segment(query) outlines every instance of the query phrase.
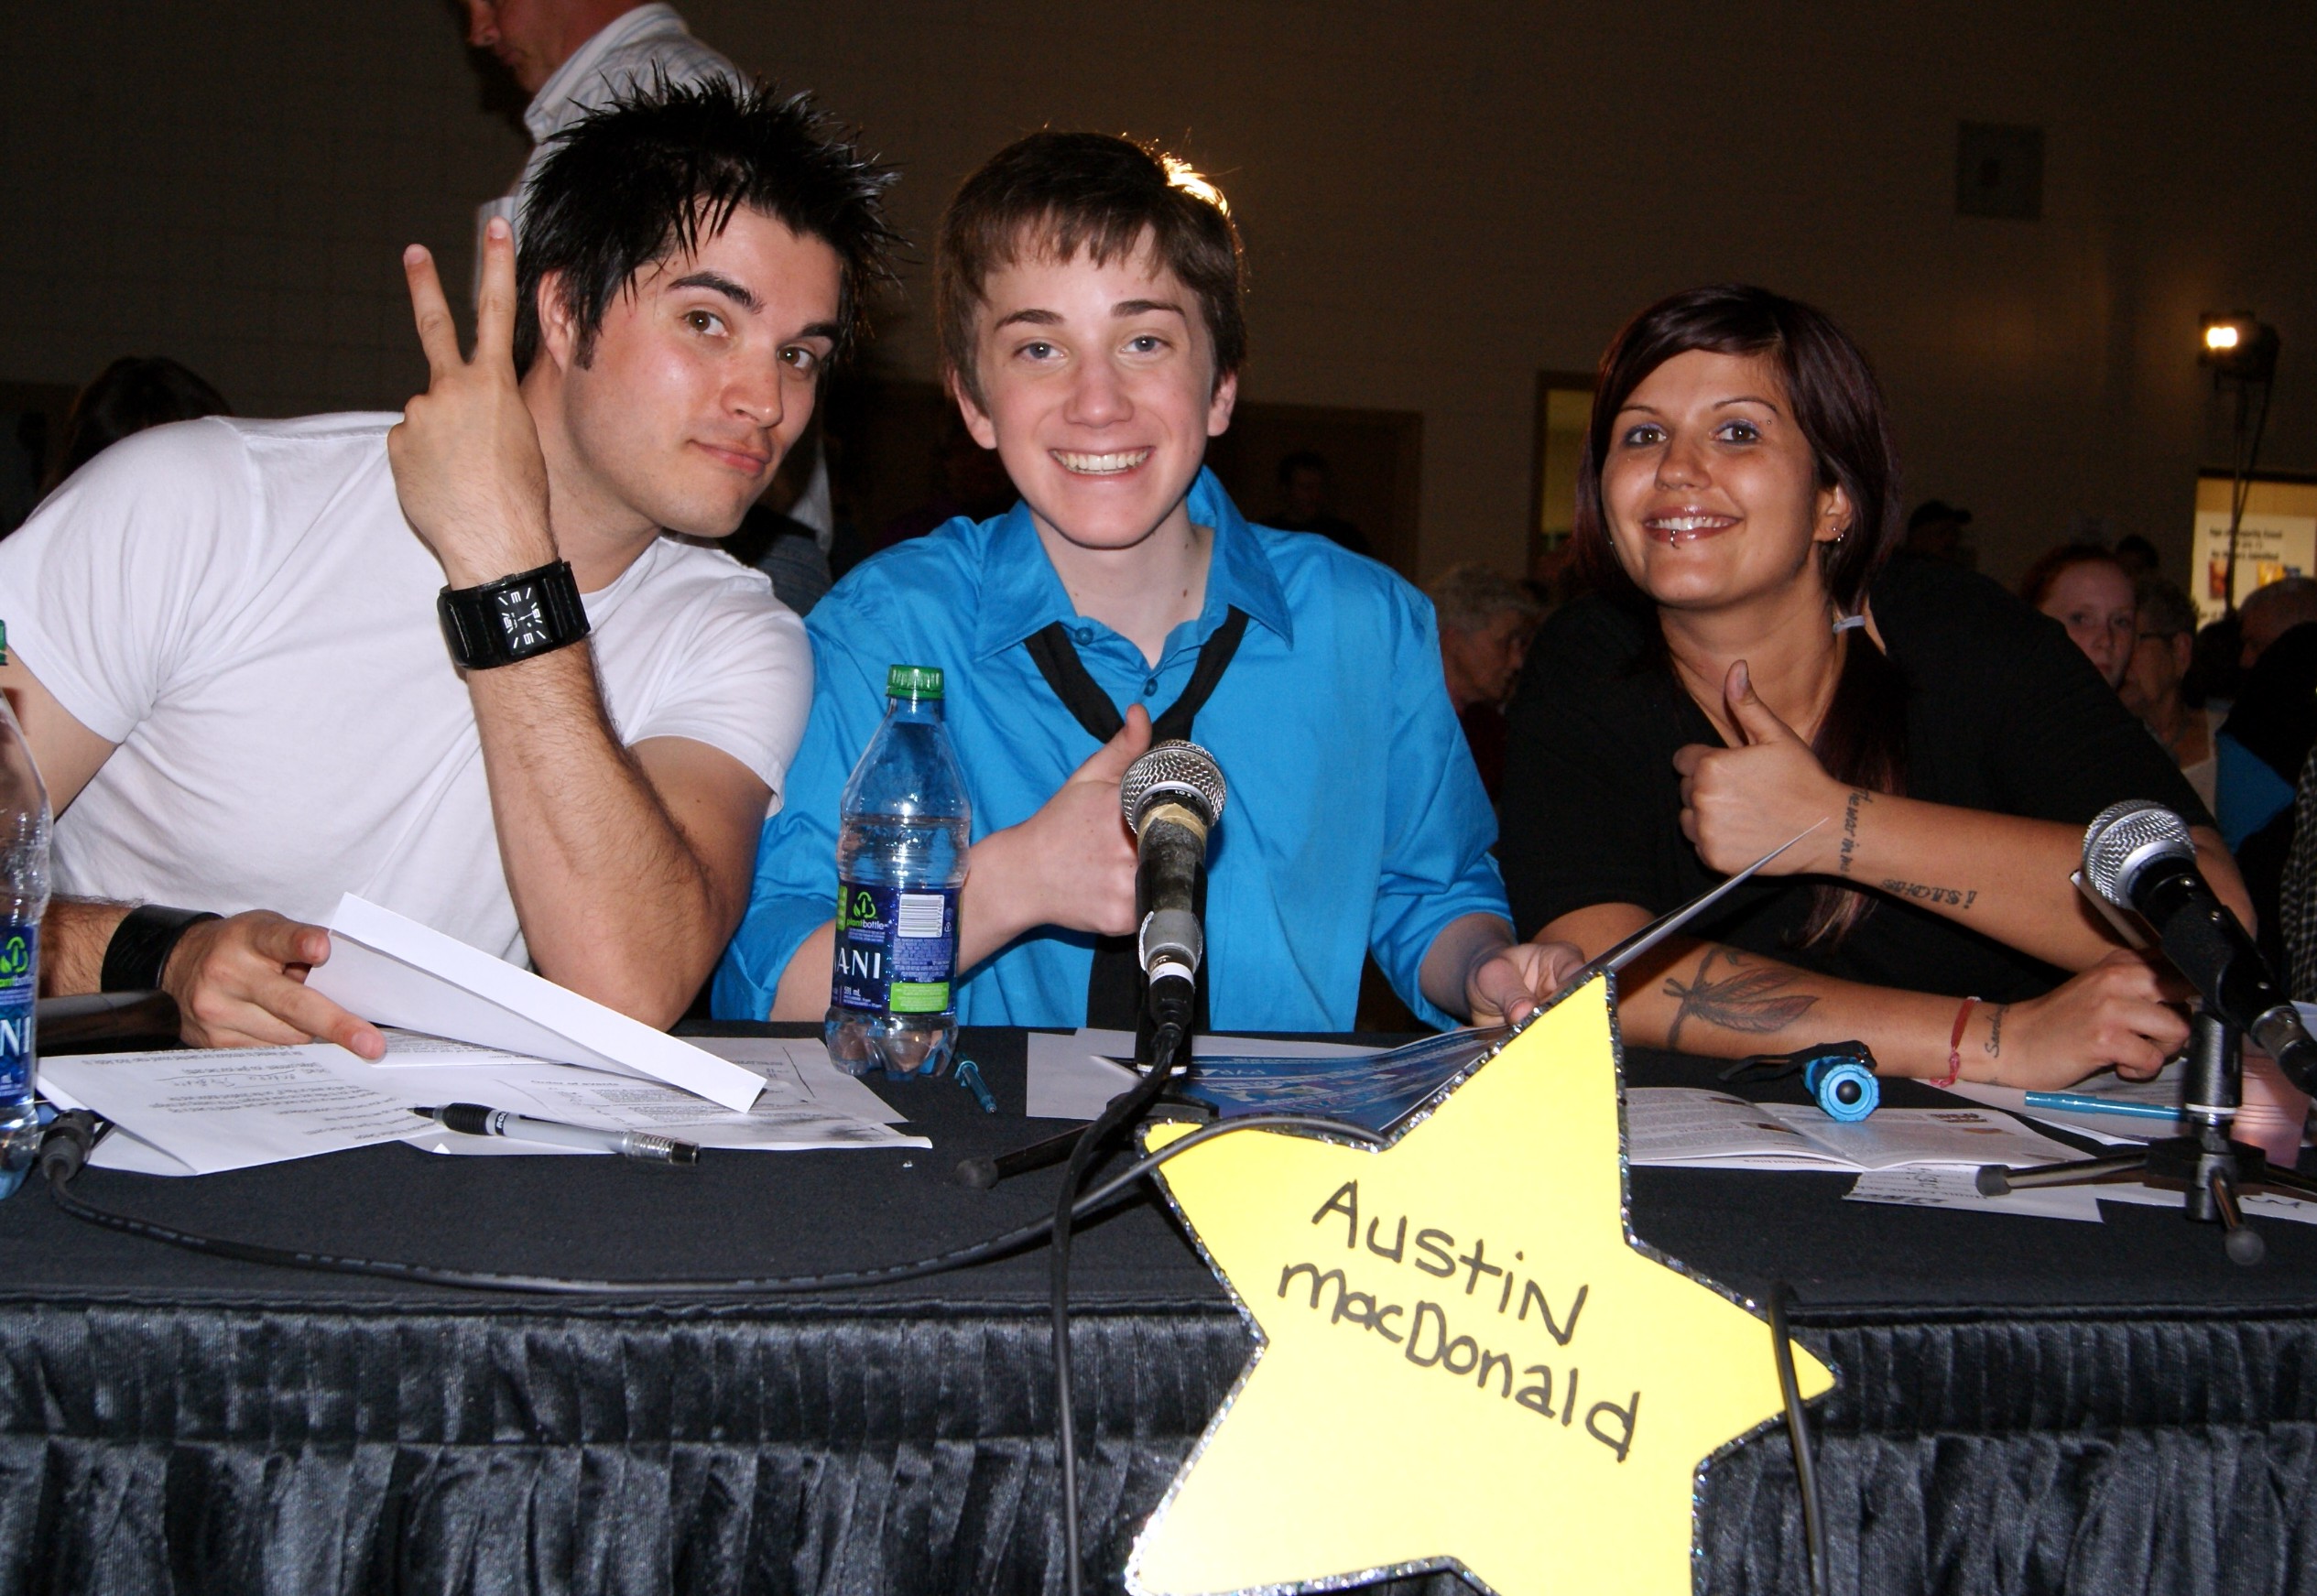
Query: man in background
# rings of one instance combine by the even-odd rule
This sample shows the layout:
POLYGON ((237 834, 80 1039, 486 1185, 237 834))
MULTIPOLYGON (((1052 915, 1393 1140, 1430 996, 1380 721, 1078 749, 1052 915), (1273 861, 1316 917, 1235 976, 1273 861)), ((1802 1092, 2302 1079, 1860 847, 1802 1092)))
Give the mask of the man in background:
POLYGON ((2273 644, 2294 627, 2317 620, 2317 579, 2304 576, 2289 576, 2256 590, 2239 605, 2240 666, 2250 672, 2273 644))
POLYGON ((510 192, 478 208, 476 260, 481 261, 483 229, 493 217, 504 217, 520 233, 520 201, 557 136, 589 113, 661 78, 672 85, 694 86, 719 78, 743 87, 744 77, 727 58, 696 38, 671 5, 621 0, 465 0, 468 44, 491 53, 532 98, 522 117, 534 144, 524 169, 510 192))
POLYGON ((1963 528, 1974 519, 1970 511, 1953 506, 1942 500, 1931 499, 1917 507, 1909 517, 1907 535, 1903 548, 1909 553, 1969 569, 1975 565, 1975 559, 1963 542, 1963 528))
POLYGON ((1373 557, 1372 548, 1355 525, 1332 513, 1331 471, 1325 457, 1307 449, 1289 453, 1279 463, 1278 476, 1282 496, 1282 509, 1269 523, 1282 530, 1315 533, 1359 555, 1373 557))
POLYGON ((1525 588, 1482 564, 1469 561, 1448 568, 1426 588, 1435 606, 1446 689, 1490 799, 1496 799, 1504 766, 1505 735, 1503 710, 1525 662, 1527 646, 1544 611, 1525 588))

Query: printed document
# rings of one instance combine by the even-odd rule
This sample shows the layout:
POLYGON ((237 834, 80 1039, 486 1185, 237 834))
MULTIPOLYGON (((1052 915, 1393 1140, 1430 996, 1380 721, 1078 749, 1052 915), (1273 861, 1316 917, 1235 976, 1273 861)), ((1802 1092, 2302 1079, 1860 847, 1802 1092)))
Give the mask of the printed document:
POLYGON ((2072 1149, 2031 1130, 2007 1114, 1977 1106, 1933 1109, 1881 1108, 1865 1121, 1845 1124, 1833 1120, 1813 1105, 1753 1102, 1725 1092, 1695 1088, 1634 1088, 1626 1092, 1627 1157, 1633 1166, 1768 1169, 1878 1170, 1918 1166, 2039 1165, 2077 1156, 2072 1149))
MULTIPOLYGON (((333 1045, 61 1056, 40 1061, 41 1091, 62 1107, 84 1107, 114 1123, 91 1161, 98 1167, 170 1175, 211 1173, 399 1139, 444 1152, 538 1155, 570 1150, 504 1138, 459 1135, 409 1113, 415 1107, 469 1101, 529 1116, 613 1130, 648 1131, 718 1149, 790 1150, 929 1146, 892 1128, 897 1116, 865 1086, 834 1069, 818 1042, 747 1039, 725 1041, 757 1088, 746 1113, 725 1112, 689 1092, 638 1078, 541 1060, 484 1055, 482 1062, 372 1063, 333 1045)), ((406 1057, 426 1051, 427 1037, 405 1041, 406 1057)))

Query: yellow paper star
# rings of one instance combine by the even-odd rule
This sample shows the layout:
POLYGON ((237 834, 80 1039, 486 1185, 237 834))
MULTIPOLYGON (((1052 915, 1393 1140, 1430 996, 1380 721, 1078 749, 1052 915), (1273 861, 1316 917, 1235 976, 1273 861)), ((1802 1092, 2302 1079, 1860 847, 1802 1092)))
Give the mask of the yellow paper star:
MULTIPOLYGON (((1126 1582, 1143 1596, 1323 1589, 1388 1572, 1452 1568, 1501 1596, 1607 1591, 1690 1591, 1693 1476, 1707 1456, 1779 1415, 1781 1406, 1767 1324, 1727 1295, 1637 1248, 1627 1228, 1611 987, 1605 975, 1534 1021, 1391 1145, 1378 1151, 1259 1130, 1216 1138, 1162 1167, 1167 1191, 1257 1334, 1256 1356, 1135 1545, 1126 1582)), ((1797 1372, 1806 1397, 1832 1388, 1832 1373, 1798 1347, 1797 1372)), ((1189 1127, 1159 1127, 1148 1140, 1161 1145, 1189 1127)))

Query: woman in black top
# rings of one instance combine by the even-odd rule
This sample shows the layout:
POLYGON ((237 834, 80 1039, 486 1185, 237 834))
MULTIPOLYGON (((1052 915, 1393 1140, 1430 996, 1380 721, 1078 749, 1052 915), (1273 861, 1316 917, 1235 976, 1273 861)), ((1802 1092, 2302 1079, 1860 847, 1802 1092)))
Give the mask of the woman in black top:
POLYGON ((2053 1087, 2107 1067, 2145 1076, 2187 1037, 2177 980, 2122 948, 2071 885, 2085 822, 2111 801, 2153 798, 2188 817, 2215 892, 2246 915, 2242 884, 2195 796, 2059 627, 1980 577, 1890 553, 1898 540, 1897 468, 1879 392, 1861 353, 1822 313, 1757 288, 1715 287, 1677 296, 1641 313, 1606 353, 1578 488, 1575 560, 1592 592, 1554 614, 1539 635, 1510 721, 1501 853, 1516 917, 1564 970, 1814 824, 1817 831, 1620 980, 1622 1029, 1633 1042, 1727 1057, 1863 1038, 1886 1073, 2053 1087))

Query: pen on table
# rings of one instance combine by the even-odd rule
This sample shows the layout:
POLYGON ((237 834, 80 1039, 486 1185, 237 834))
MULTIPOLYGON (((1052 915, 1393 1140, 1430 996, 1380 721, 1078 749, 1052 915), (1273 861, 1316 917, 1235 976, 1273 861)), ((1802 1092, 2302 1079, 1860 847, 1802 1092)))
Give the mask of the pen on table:
POLYGON ((2108 1114, 2170 1121, 2179 1119, 2181 1111, 2177 1108, 2160 1104, 2108 1099, 2094 1095, 2059 1091, 2027 1091, 2023 1095, 2025 1108, 2108 1114))
POLYGON ((413 1107, 411 1113, 436 1121, 454 1132, 612 1153, 633 1158, 667 1163, 690 1164, 697 1162, 701 1149, 694 1144, 647 1133, 605 1130, 531 1118, 474 1103, 455 1103, 435 1107, 413 1107))

